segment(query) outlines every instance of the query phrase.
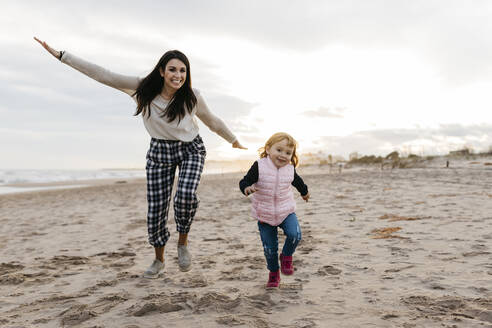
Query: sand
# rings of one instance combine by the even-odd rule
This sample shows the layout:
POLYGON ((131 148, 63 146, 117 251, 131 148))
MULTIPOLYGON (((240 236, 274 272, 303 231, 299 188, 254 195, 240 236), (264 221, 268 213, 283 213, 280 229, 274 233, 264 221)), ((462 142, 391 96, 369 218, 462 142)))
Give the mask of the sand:
POLYGON ((241 174, 204 176, 199 189, 201 204, 189 238, 189 246, 194 258, 192 271, 184 273, 178 270, 174 220, 170 220, 171 238, 166 249, 166 268, 160 279, 150 280, 140 277, 153 258, 153 248, 147 243, 145 184, 143 180, 111 181, 93 186, 70 189, 0 195, 0 327, 13 327, 326 327, 492 327, 492 171, 490 166, 464 165, 458 168, 429 167, 425 168, 384 170, 374 167, 351 169, 329 173, 328 167, 300 168, 299 172, 309 186, 312 197, 306 204, 296 195, 303 238, 294 256, 295 272, 293 276, 282 276, 281 288, 272 290, 265 289, 267 271, 255 220, 249 217, 250 200, 240 193, 237 186, 241 174))

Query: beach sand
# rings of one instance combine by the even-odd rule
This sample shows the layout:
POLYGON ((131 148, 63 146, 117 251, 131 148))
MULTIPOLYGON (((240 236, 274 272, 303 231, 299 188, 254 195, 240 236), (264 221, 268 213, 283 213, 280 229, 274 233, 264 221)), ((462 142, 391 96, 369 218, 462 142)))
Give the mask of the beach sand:
POLYGON ((426 168, 384 170, 374 167, 351 169, 329 173, 328 167, 311 167, 298 170, 310 188, 311 200, 305 204, 295 190, 303 238, 294 256, 295 274, 282 277, 280 289, 268 290, 264 288, 268 274, 256 223, 249 215, 250 201, 239 192, 238 183, 243 174, 205 175, 199 189, 201 203, 189 237, 189 248, 193 255, 193 269, 185 273, 178 271, 175 224, 170 210, 171 238, 166 248, 166 267, 162 276, 154 280, 141 278, 143 271, 153 259, 153 249, 147 242, 146 217, 146 189, 144 180, 108 181, 104 184, 80 188, 0 195, 0 327, 13 327, 291 327, 492 327, 492 171, 484 166, 465 165, 460 168, 430 167, 426 168))

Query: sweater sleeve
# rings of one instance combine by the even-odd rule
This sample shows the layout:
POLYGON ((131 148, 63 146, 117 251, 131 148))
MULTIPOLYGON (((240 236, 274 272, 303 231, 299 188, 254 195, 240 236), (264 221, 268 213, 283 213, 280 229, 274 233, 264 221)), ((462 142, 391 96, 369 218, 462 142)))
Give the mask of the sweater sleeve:
POLYGON ((292 184, 298 191, 301 195, 302 196, 304 196, 308 194, 308 187, 304 182, 302 178, 296 173, 295 168, 294 170, 294 179, 292 183, 292 184))
POLYGON ((196 114, 199 119, 211 130, 223 138, 230 143, 234 143, 237 139, 235 135, 230 131, 223 121, 212 113, 208 107, 205 101, 200 93, 198 93, 197 97, 197 101, 196 108, 197 106, 196 114))
POLYGON ((244 190, 258 181, 259 172, 258 167, 258 163, 256 160, 247 173, 239 183, 239 186, 242 193, 245 194, 244 190))
POLYGON ((140 82, 140 78, 136 77, 123 75, 112 72, 102 67, 84 60, 68 52, 64 52, 61 61, 66 64, 93 79, 108 86, 115 88, 132 96, 140 82))

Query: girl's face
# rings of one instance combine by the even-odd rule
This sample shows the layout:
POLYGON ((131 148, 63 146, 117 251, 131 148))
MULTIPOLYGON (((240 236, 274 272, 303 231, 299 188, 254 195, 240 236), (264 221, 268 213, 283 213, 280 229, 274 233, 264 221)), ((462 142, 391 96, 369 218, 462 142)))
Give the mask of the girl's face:
POLYGON ((164 80, 164 87, 168 92, 173 93, 177 91, 184 83, 186 79, 187 73, 186 69, 186 65, 178 59, 174 58, 169 60, 166 66, 164 71, 160 67, 160 73, 164 80))
POLYGON ((288 145, 288 139, 284 139, 274 144, 270 148, 266 148, 266 152, 276 167, 280 168, 290 163, 294 152, 294 147, 288 145))

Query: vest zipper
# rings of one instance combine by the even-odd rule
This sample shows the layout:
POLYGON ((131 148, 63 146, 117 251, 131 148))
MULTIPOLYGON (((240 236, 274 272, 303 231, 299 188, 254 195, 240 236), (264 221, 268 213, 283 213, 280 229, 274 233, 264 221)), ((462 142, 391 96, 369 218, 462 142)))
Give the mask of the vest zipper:
POLYGON ((274 189, 274 220, 276 223, 277 219, 277 190, 279 182, 279 170, 277 167, 276 174, 276 181, 274 189))

